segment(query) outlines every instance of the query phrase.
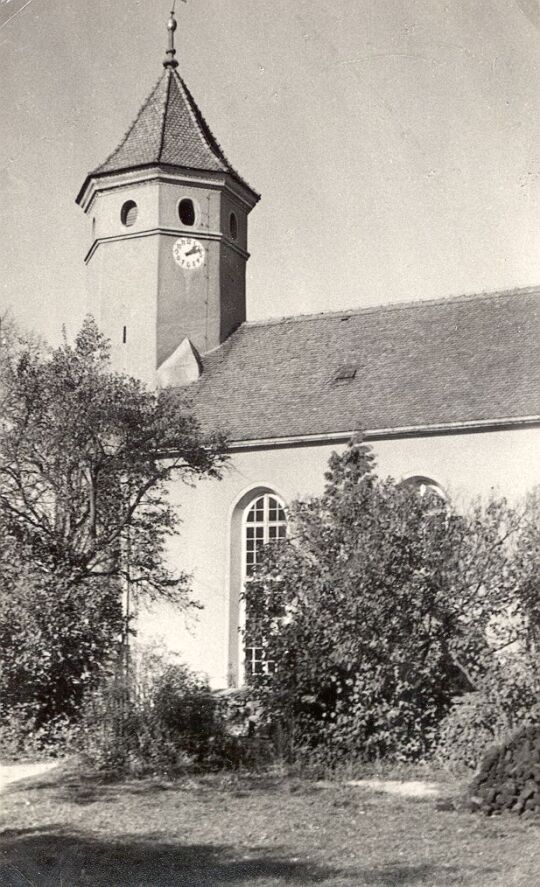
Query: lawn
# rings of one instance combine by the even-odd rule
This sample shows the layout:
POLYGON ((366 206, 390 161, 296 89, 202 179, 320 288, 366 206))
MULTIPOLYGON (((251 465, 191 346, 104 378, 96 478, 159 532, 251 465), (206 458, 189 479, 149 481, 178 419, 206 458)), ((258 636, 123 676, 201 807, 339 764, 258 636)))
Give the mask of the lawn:
POLYGON ((188 777, 175 783, 149 781, 108 784, 64 772, 53 771, 35 780, 10 786, 0 797, 0 887, 154 887, 217 885, 266 887, 319 884, 328 887, 360 887, 364 885, 469 885, 473 887, 505 887, 540 884, 540 829, 537 824, 504 817, 487 819, 430 799, 401 799, 362 788, 275 778, 188 777))

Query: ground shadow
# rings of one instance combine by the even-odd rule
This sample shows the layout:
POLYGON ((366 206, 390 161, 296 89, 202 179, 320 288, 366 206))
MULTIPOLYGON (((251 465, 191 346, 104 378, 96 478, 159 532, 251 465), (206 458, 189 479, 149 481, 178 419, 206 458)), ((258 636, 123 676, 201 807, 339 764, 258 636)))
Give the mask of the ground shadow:
POLYGON ((293 780, 273 777, 256 778, 251 774, 235 777, 231 774, 224 774, 220 781, 220 774, 192 774, 170 779, 160 778, 126 779, 109 778, 99 773, 83 773, 72 770, 59 769, 49 773, 19 781, 8 786, 5 790, 6 794, 31 791, 47 791, 54 800, 85 806, 96 802, 105 803, 116 801, 119 796, 137 798, 158 796, 170 792, 191 792, 195 789, 200 800, 204 801, 207 797, 213 802, 218 790, 231 797, 245 797, 262 792, 266 794, 276 794, 284 790, 290 793, 300 792, 304 796, 310 794, 318 794, 323 790, 321 786, 293 780))
POLYGON ((0 835, 0 884, 4 887, 28 887, 29 882, 36 887, 55 887, 59 884, 100 887, 134 887, 138 885, 146 887, 196 887, 215 884, 243 885, 273 878, 277 883, 305 885, 321 883, 340 874, 337 870, 283 857, 279 848, 272 852, 257 847, 247 848, 240 858, 225 846, 210 844, 188 844, 163 842, 158 836, 129 836, 109 841, 97 839, 91 835, 54 826, 44 828, 9 830, 0 835))
POLYGON ((274 884, 308 885, 312 884, 368 886, 427 884, 442 883, 437 878, 437 867, 429 865, 388 865, 377 868, 336 868, 288 857, 283 848, 246 847, 241 856, 225 846, 210 844, 188 844, 164 842, 157 836, 147 835, 124 836, 110 841, 98 839, 87 833, 53 825, 46 827, 4 831, 0 836, 0 884, 4 887, 55 887, 73 887, 174 887, 199 887, 224 884, 234 887, 243 885, 274 884))

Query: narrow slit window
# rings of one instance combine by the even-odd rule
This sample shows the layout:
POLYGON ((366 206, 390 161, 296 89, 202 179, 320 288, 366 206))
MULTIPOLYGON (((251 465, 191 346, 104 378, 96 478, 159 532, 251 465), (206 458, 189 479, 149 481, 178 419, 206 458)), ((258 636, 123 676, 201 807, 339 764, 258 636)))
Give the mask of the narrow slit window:
POLYGON ((125 326, 123 326, 122 340, 123 344, 126 344, 127 342, 127 327, 125 326))
POLYGON ((357 365, 347 364, 349 365, 344 365, 339 368, 334 375, 333 380, 332 380, 334 384, 339 384, 343 383, 350 382, 356 378, 357 372, 357 365))
POLYGON ((231 236, 235 241, 238 236, 238 223, 236 214, 233 212, 231 212, 229 222, 229 227, 231 236))

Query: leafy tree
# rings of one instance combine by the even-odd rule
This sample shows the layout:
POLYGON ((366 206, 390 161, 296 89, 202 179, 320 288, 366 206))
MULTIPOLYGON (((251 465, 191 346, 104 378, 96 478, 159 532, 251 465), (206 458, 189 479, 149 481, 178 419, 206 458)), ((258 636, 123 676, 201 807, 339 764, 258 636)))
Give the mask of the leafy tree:
POLYGON ((35 701, 43 719, 76 709, 85 686, 93 679, 119 634, 121 615, 121 592, 128 582, 134 593, 171 600, 184 607, 189 604, 189 578, 170 571, 165 558, 167 539, 176 531, 178 518, 167 497, 167 484, 173 476, 191 484, 199 478, 218 478, 224 461, 222 438, 203 434, 190 412, 186 396, 175 390, 149 391, 139 380, 110 371, 108 344, 91 318, 87 318, 72 347, 66 341, 52 352, 11 334, 0 351, 0 523, 4 555, 0 559, 0 682, 4 700, 35 701))
MULTIPOLYGON (((365 758, 392 756, 412 758, 425 754, 435 741, 438 725, 456 694, 476 690, 487 659, 524 637, 524 627, 533 610, 522 605, 525 586, 515 555, 517 540, 533 527, 503 502, 492 502, 485 510, 479 505, 465 518, 433 494, 425 495, 375 475, 373 455, 358 437, 342 454, 331 457, 323 496, 292 504, 289 540, 268 549, 259 569, 245 587, 249 643, 264 647, 269 673, 251 678, 269 718, 285 727, 293 748, 317 749, 326 761, 353 755, 365 758)), ((538 601, 538 585, 526 594, 538 601)))

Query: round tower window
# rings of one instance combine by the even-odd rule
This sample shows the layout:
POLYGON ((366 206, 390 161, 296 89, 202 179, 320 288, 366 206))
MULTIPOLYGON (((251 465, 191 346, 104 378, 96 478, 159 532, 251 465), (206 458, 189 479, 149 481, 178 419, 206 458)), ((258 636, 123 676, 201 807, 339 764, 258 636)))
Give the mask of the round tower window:
POLYGON ((230 232, 232 239, 236 240, 238 236, 238 223, 236 215, 234 212, 231 212, 229 222, 230 232))
POLYGON ((178 209, 179 217, 182 224, 187 227, 194 226, 196 217, 194 204, 192 200, 188 198, 185 198, 180 201, 178 209))
POLYGON ((124 226, 129 227, 134 225, 137 218, 138 210, 137 204, 134 201, 130 200, 123 204, 121 211, 121 221, 124 226))

